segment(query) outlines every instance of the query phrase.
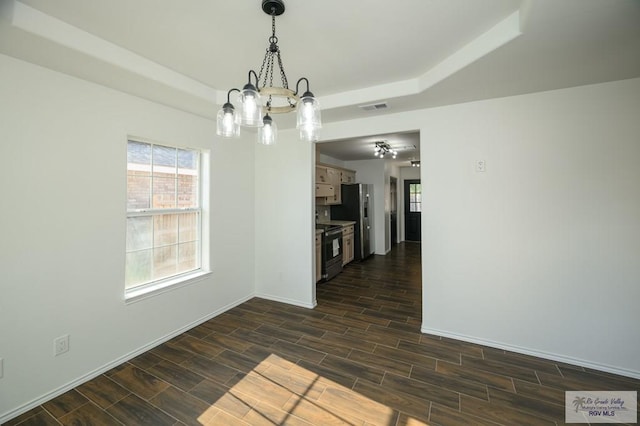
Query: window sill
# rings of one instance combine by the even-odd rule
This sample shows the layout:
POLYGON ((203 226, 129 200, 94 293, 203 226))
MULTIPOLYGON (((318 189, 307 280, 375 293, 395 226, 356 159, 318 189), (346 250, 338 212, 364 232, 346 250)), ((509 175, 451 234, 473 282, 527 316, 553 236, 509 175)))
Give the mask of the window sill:
POLYGON ((200 270, 192 273, 150 284, 139 287, 126 290, 124 294, 125 303, 130 304, 168 292, 186 286, 199 282, 209 277, 213 273, 210 271, 204 271, 200 270))

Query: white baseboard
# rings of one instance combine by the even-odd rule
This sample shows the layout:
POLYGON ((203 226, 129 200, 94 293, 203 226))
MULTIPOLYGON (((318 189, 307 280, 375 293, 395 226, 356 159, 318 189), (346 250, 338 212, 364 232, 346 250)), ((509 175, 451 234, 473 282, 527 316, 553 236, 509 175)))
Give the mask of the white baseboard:
POLYGON ((264 299, 283 303, 301 307, 309 309, 314 309, 317 305, 317 300, 313 300, 312 304, 304 302, 294 299, 290 299, 272 295, 260 293, 255 293, 255 297, 263 298, 264 299))
POLYGON ((600 371, 619 375, 636 379, 640 379, 640 371, 629 370, 604 364, 595 363, 577 358, 525 348, 470 336, 453 333, 421 326, 421 333, 430 334, 453 339, 482 345, 527 355, 584 367, 600 371))
POLYGON ((228 304, 207 315, 184 326, 172 332, 110 362, 86 374, 81 376, 66 384, 31 401, 10 411, 0 414, 0 425, 64 393, 84 383, 137 356, 183 333, 188 330, 209 320, 249 300, 255 296, 252 294, 248 296, 228 304))

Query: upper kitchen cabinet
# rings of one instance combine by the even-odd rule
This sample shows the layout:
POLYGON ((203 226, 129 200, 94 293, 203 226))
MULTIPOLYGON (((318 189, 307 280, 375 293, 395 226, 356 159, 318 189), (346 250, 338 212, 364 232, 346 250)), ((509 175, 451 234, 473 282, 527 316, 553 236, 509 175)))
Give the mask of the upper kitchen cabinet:
POLYGON ((321 166, 316 166, 316 205, 326 205, 341 204, 341 177, 339 171, 329 167, 321 166), (330 192, 326 191, 330 187, 330 192))
POLYGON ((333 198, 335 194, 334 186, 329 184, 321 183, 316 183, 315 186, 315 194, 317 205, 318 203, 318 199, 321 198, 333 198))
POLYGON ((329 183, 328 178, 328 172, 327 167, 321 166, 316 166, 316 183, 323 183, 327 184, 329 183))
POLYGON ((346 169, 342 171, 341 182, 347 184, 351 184, 356 182, 356 173, 355 171, 347 170, 346 169))
POLYGON ((334 194, 333 198, 328 198, 328 204, 341 204, 342 200, 341 195, 341 174, 340 170, 332 168, 327 168, 328 178, 329 178, 329 182, 334 188, 334 194))
POLYGON ((341 190, 341 183, 355 183, 355 171, 322 164, 318 164, 316 167, 316 205, 334 205, 342 203, 341 190), (333 191, 333 195, 327 195, 326 191, 318 191, 319 188, 324 190, 324 185, 328 185, 332 187, 333 191))

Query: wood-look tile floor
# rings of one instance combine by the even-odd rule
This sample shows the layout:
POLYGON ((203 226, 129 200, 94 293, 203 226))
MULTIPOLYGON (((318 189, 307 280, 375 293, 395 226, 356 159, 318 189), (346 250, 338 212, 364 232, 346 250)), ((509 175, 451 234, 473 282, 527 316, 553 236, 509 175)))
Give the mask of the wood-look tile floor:
POLYGON ((564 424, 564 390, 640 390, 640 381, 481 346, 420 333, 421 301, 420 244, 399 244, 388 256, 374 256, 361 263, 348 265, 340 276, 317 287, 318 307, 311 310, 260 299, 253 299, 42 405, 7 423, 11 425, 317 425, 530 425, 564 424))

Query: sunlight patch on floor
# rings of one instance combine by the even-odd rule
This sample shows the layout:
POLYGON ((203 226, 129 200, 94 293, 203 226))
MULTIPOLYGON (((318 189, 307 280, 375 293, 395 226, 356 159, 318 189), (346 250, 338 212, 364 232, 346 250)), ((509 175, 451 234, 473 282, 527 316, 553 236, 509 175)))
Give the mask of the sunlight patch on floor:
POLYGON ((261 362, 250 372, 231 385, 229 391, 215 402, 197 419, 202 425, 230 424, 229 412, 236 414, 236 424, 238 419, 251 425, 283 425, 287 424, 340 425, 416 426, 427 424, 416 419, 405 418, 398 421, 398 413, 389 407, 284 359, 273 353, 261 362))

